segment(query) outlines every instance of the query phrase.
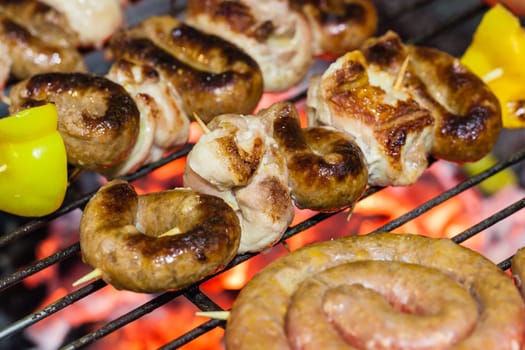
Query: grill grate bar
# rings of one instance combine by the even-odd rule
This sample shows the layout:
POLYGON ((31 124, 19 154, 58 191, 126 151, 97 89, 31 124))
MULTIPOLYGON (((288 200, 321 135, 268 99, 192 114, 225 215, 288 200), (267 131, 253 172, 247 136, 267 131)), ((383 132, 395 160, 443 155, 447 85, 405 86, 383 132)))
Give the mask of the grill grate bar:
POLYGON ((176 292, 166 292, 160 295, 138 307, 112 321, 92 332, 62 347, 61 349, 66 350, 78 349, 86 346, 103 337, 128 324, 153 311, 169 302, 182 293, 178 291, 176 292))
POLYGON ((476 234, 489 227, 502 220, 525 207, 525 197, 507 207, 486 218, 477 224, 466 230, 451 239, 455 242, 459 243, 463 242, 476 234))
POLYGON ((32 264, 0 280, 0 292, 6 289, 15 284, 20 282, 24 279, 52 265, 72 256, 80 251, 80 247, 79 243, 76 243, 51 255, 32 264))
MULTIPOLYGON (((500 162, 480 173, 460 183, 454 187, 442 193, 430 200, 420 205, 414 209, 399 217, 391 221, 371 233, 375 233, 385 231, 391 231, 396 228, 419 216, 440 204, 468 189, 473 187, 497 173, 518 163, 525 159, 525 149, 516 153, 512 156, 500 162)), ((456 242, 463 242, 466 238, 456 242)))
POLYGON ((88 295, 89 295, 107 285, 101 279, 73 292, 51 304, 41 310, 28 315, 25 317, 11 324, 0 331, 0 339, 6 338, 20 331, 70 305, 88 295))

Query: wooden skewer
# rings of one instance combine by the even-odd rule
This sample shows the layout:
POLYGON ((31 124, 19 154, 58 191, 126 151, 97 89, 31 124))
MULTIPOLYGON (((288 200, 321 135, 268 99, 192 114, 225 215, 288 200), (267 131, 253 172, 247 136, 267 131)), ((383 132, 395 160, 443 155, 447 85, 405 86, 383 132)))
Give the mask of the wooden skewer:
POLYGON ((71 284, 75 287, 81 284, 87 283, 87 282, 101 278, 102 274, 102 270, 96 268, 90 272, 77 280, 71 284))
POLYGON ((176 235, 182 233, 182 231, 177 227, 175 227, 165 232, 158 236, 156 237, 162 237, 176 235))
POLYGON ((0 93, 0 101, 5 104, 7 105, 11 105, 11 101, 10 98, 2 93, 0 93))
POLYGON ((348 208, 348 213, 346 218, 347 222, 350 221, 352 215, 355 207, 355 205, 353 205, 348 208))
POLYGON ((498 67, 494 69, 485 74, 482 78, 482 80, 486 83, 490 82, 499 78, 503 75, 504 71, 501 67, 498 67))
POLYGON ((409 56, 407 56, 403 62, 401 66, 395 81, 394 86, 393 85, 394 90, 399 90, 401 87, 405 73, 407 69, 409 61, 409 56))
POLYGON ((210 133, 210 130, 204 122, 198 115, 198 114, 194 112, 193 115, 194 118, 197 122, 201 128, 203 132, 204 133, 206 134, 210 133))
POLYGON ((205 312, 196 312, 195 314, 196 316, 212 318, 213 319, 223 320, 227 320, 230 314, 230 311, 209 311, 205 312))

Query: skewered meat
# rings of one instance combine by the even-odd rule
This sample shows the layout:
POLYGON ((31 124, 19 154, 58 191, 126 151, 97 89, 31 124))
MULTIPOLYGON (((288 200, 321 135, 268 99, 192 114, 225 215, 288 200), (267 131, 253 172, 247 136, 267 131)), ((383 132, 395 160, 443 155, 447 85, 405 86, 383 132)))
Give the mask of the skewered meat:
POLYGON ((337 1, 331 0, 291 0, 292 7, 296 8, 304 13, 312 30, 314 50, 314 55, 328 55, 333 57, 337 57, 349 51, 359 48, 365 40, 375 34, 377 27, 377 12, 373 1, 367 0, 341 0, 337 1))
POLYGON ((20 3, 12 1, 2 1, 0 5, 0 39, 7 47, 12 63, 10 72, 16 79, 24 79, 36 74, 45 72, 86 71, 86 67, 83 58, 74 46, 70 45, 69 41, 73 36, 68 35, 69 31, 67 26, 62 27, 63 23, 59 13, 46 7, 30 5, 35 2, 24 1, 20 3), (29 20, 27 16, 35 16, 35 21, 29 20))
POLYGON ((102 271, 102 278, 116 288, 148 293, 182 288, 192 284, 224 267, 236 255, 240 237, 240 226, 234 211, 221 199, 180 188, 138 196, 131 184, 121 180, 113 180, 102 186, 86 205, 80 224, 80 243, 83 260, 88 264, 102 271))
POLYGON ((187 142, 189 135, 190 118, 181 109, 182 99, 175 89, 152 67, 138 65, 125 60, 117 60, 111 67, 106 77, 124 87, 135 101, 140 112, 141 123, 138 137, 132 152, 123 162, 102 171, 105 176, 111 178, 129 173, 136 170, 142 165, 157 161, 168 151, 187 142))
POLYGON ((287 0, 267 1, 257 1, 253 0, 241 1, 231 1, 215 0, 197 1, 189 0, 187 4, 186 19, 188 23, 206 32, 212 33, 232 42, 244 50, 257 61, 263 73, 265 91, 279 91, 288 89, 302 80, 313 62, 312 34, 307 21, 301 13, 292 10, 287 0))
POLYGON ((80 46, 93 47, 101 47, 124 23, 124 12, 119 0, 39 0, 54 8, 65 15, 71 28, 78 34, 80 46))
POLYGON ((288 89, 303 80, 312 63, 315 55, 323 55, 338 56, 361 45, 363 41, 375 33, 377 25, 377 14, 373 2, 369 0, 347 0, 333 1, 311 0, 278 0, 265 2, 250 0, 208 0, 204 1, 190 0, 187 3, 186 19, 188 23, 207 32, 213 33, 233 42, 242 48, 258 62, 263 72, 265 91, 280 91, 288 89))
POLYGON ((122 86, 104 77, 86 73, 56 73, 39 74, 18 83, 11 88, 10 93, 11 104, 9 108, 11 114, 25 108, 50 102, 56 104, 58 111, 58 129, 64 140, 69 163, 82 168, 94 170, 101 169, 117 164, 126 158, 135 144, 139 131, 139 111, 134 101, 122 86))
POLYGON ((303 247, 272 263, 259 273, 243 288, 233 306, 226 326, 225 339, 227 349, 379 349, 486 349, 503 350, 520 349, 525 342, 525 305, 512 280, 493 263, 476 252, 460 246, 447 239, 439 239, 407 234, 380 233, 366 236, 351 236, 303 247))
POLYGON ((262 110, 256 115, 231 114, 218 116, 209 124, 210 132, 203 135, 188 155, 184 175, 184 185, 197 191, 211 194, 221 197, 235 209, 239 215, 242 229, 242 235, 239 253, 259 251, 270 246, 281 238, 294 216, 294 202, 298 207, 324 211, 331 211, 353 205, 364 190, 367 183, 367 173, 363 157, 356 145, 341 132, 330 128, 318 127, 301 130, 297 112, 293 103, 281 102, 262 110))
POLYGON ((208 125, 210 132, 203 135, 188 155, 183 178, 184 185, 196 191, 210 194, 223 198, 238 214, 242 231, 239 253, 259 251, 278 241, 293 219, 294 209, 290 194, 285 159, 279 151, 276 142, 270 135, 267 120, 255 116, 234 114, 217 116, 208 125))
POLYGON ((281 102, 272 105, 258 114, 262 117, 269 118, 272 122, 273 136, 285 158, 289 176, 289 184, 295 205, 300 208, 306 208, 319 211, 329 211, 336 210, 353 205, 363 192, 368 182, 368 173, 363 154, 356 144, 344 133, 328 127, 314 127, 302 129, 297 110, 292 103, 281 102))
POLYGON ((493 148, 501 129, 501 113, 497 99, 482 81, 447 54, 433 49, 404 45, 397 34, 389 32, 380 38, 369 39, 360 50, 352 51, 341 57, 321 75, 311 80, 307 100, 309 125, 331 125, 348 133, 354 138, 366 157, 370 176, 369 183, 375 185, 406 185, 415 182, 428 165, 427 157, 431 156, 457 162, 475 161, 487 154, 493 148), (407 63, 405 71, 402 66, 407 63))
POLYGON ((200 118, 207 122, 216 115, 226 113, 251 113, 256 106, 262 94, 262 76, 256 62, 238 48, 216 36, 205 34, 169 16, 150 17, 135 27, 115 33, 110 45, 112 52, 117 59, 121 58, 140 65, 148 65, 155 68, 163 80, 167 81, 179 94, 183 102, 183 109, 187 115, 198 114, 200 118))

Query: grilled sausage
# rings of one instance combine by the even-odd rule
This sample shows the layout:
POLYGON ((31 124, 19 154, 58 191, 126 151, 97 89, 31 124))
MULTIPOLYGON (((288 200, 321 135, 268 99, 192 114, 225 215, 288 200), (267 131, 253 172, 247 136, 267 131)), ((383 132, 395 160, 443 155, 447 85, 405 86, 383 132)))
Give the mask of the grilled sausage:
POLYGON ((225 340, 227 349, 384 349, 484 349, 503 350, 520 349, 525 342, 525 304, 511 279, 493 263, 472 250, 460 246, 447 239, 439 239, 414 235, 380 233, 372 235, 347 237, 303 247, 272 263, 254 277, 243 289, 234 303, 226 325, 225 340), (370 338, 359 338, 364 335, 370 338))
POLYGON ((344 133, 328 127, 314 127, 302 129, 297 110, 292 103, 281 102, 273 104, 267 109, 259 112, 259 116, 273 121, 273 135, 279 146, 279 150, 285 155, 289 176, 289 183, 295 205, 300 208, 306 208, 319 211, 332 211, 353 205, 358 198, 363 193, 368 181, 368 173, 363 154, 357 145, 344 133))
POLYGON ((265 1, 246 0, 240 1, 210 0, 203 1, 191 0, 187 2, 186 21, 190 24, 208 33, 212 33, 232 42, 246 51, 249 55, 255 59, 261 68, 264 79, 264 91, 280 91, 285 90, 299 83, 305 76, 313 61, 312 35, 307 21, 301 13, 292 10, 287 0, 265 1))
POLYGON ((459 64, 457 60, 447 54, 433 49, 404 45, 397 34, 390 32, 379 38, 369 39, 360 50, 350 52, 341 57, 321 75, 311 80, 307 98, 309 125, 323 124, 333 126, 352 135, 365 155, 369 169, 371 185, 407 185, 415 182, 428 165, 428 156, 459 162, 475 161, 487 154, 494 145, 501 130, 501 113, 497 99, 482 81, 459 64), (403 71, 403 64, 408 59, 407 69, 403 71))
POLYGON ((359 48, 365 40, 375 34, 377 27, 378 18, 376 9, 373 1, 367 0, 343 0, 335 1, 313 0, 290 0, 292 6, 303 12, 308 20, 313 35, 314 55, 327 55, 331 57, 337 57, 349 51, 359 48))
POLYGON ((69 163, 78 167, 93 170, 106 168, 122 161, 129 153, 135 144, 139 130, 139 111, 134 101, 123 87, 104 77, 86 73, 56 73, 39 74, 16 84, 10 89, 10 112, 15 113, 19 110, 32 106, 50 102, 56 104, 59 116, 58 123, 58 130, 64 140, 69 163))
POLYGON ((111 50, 116 58, 122 58, 137 64, 152 66, 171 83, 181 96, 185 113, 191 116, 195 113, 207 123, 216 115, 226 113, 251 113, 256 106, 262 94, 263 81, 259 67, 255 61, 238 48, 216 36, 205 34, 169 16, 150 17, 133 28, 117 33, 111 41, 111 50))
POLYGON ((188 155, 183 177, 184 185, 197 191, 219 196, 234 208, 239 217, 242 229, 242 234, 239 253, 260 251, 272 245, 280 239, 294 217, 294 208, 288 186, 288 176, 285 160, 270 132, 270 126, 265 119, 252 115, 219 115, 208 125, 211 131, 200 138, 188 155))
POLYGON ((224 267, 236 255, 240 237, 240 227, 236 214, 226 203, 219 198, 180 188, 138 196, 130 184, 121 180, 113 180, 101 187, 88 203, 82 215, 80 226, 80 244, 83 260, 88 264, 101 270, 103 279, 116 288, 148 293, 180 289, 198 281, 224 267), (170 231, 175 234, 165 234, 170 231))
MULTIPOLYGON (((64 72, 79 71, 83 72, 87 70, 82 56, 74 47, 68 46, 63 46, 51 43, 30 32, 29 29, 22 25, 13 18, 0 11, 0 40, 8 47, 8 51, 12 61, 11 74, 17 79, 24 79, 36 74, 47 72, 64 72)), ((53 33, 47 37, 55 36, 53 33)))

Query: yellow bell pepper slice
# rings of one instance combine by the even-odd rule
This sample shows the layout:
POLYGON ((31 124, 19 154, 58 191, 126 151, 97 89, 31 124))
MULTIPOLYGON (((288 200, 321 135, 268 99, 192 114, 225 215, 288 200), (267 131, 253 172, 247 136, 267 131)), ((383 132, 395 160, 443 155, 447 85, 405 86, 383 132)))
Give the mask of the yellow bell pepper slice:
POLYGON ((57 130, 58 116, 56 108, 52 103, 24 110, 11 117, 0 118, 0 210, 16 215, 33 217, 47 215, 58 209, 63 202, 67 187, 67 158, 63 139, 57 130))
POLYGON ((474 34, 473 39, 460 61, 486 82, 500 101, 502 108, 503 127, 508 128, 518 128, 525 127, 525 30, 521 27, 519 19, 515 16, 501 4, 495 4, 483 17, 474 34))

